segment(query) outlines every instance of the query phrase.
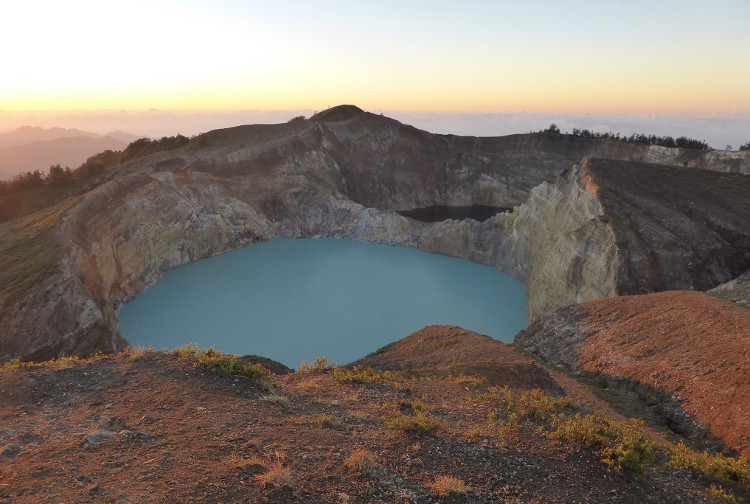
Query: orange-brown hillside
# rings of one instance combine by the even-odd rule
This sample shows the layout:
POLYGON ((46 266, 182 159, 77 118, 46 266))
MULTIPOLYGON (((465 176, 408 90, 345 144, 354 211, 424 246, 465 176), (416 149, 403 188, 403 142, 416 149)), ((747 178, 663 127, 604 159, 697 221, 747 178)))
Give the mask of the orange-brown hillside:
POLYGON ((740 483, 704 476, 700 471, 670 468, 666 452, 653 460, 627 443, 622 433, 608 441, 635 458, 627 460, 588 443, 597 435, 577 440, 569 434, 597 425, 613 435, 625 430, 650 447, 650 437, 636 424, 609 421, 605 410, 585 422, 574 415, 592 413, 596 407, 578 405, 559 391, 568 387, 528 357, 510 347, 459 327, 430 327, 372 356, 383 369, 400 369, 400 355, 409 363, 402 372, 359 367, 329 367, 322 361, 306 370, 273 377, 273 385, 244 376, 228 375, 193 364, 192 360, 237 365, 235 371, 248 371, 238 359, 196 351, 168 352, 129 351, 113 356, 22 366, 6 366, 0 372, 0 503, 90 502, 189 503, 263 502, 352 503, 403 503, 412 502, 519 503, 618 502, 622 503, 725 502, 723 495, 749 497, 750 470, 745 463, 740 483), (550 392, 514 384, 521 371, 547 384, 550 392), (510 373, 510 388, 492 385, 510 373), (472 376, 457 372, 463 365, 478 372, 472 376))
POLYGON ((626 378, 673 394, 682 401, 682 407, 730 447, 746 455, 750 455, 750 310, 740 304, 700 292, 672 291, 645 295, 603 299, 562 309, 517 336, 516 343, 555 364, 599 374, 626 378))
POLYGON ((596 301, 575 307, 575 311, 584 318, 581 325, 594 334, 582 344, 579 351, 578 366, 584 370, 627 377, 673 393, 684 399, 684 408, 729 445, 750 457, 750 310, 735 303, 699 292, 680 291, 596 301))

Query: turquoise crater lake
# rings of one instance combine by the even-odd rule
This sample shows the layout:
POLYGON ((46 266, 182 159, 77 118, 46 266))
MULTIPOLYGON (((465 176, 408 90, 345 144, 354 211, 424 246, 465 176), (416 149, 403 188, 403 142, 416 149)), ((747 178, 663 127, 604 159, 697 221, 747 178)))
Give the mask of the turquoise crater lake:
POLYGON ((525 325, 526 303, 523 284, 494 268, 464 260, 420 251, 416 249, 339 239, 275 239, 192 263, 168 272, 155 284, 122 307, 118 315, 122 335, 135 347, 173 348, 191 343, 233 354, 256 354, 276 360, 295 368, 302 362, 325 356, 336 362, 347 363, 362 357, 427 325, 436 324, 458 325, 508 343, 525 325))

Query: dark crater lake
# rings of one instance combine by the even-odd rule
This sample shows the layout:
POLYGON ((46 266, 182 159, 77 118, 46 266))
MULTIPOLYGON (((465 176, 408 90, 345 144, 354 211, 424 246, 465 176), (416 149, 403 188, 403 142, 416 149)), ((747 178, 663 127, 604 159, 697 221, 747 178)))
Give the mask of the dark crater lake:
POLYGON ((279 361, 293 368, 322 356, 343 364, 360 358, 427 325, 436 324, 458 325, 508 343, 526 324, 526 302, 522 283, 490 266, 408 248, 339 239, 276 239, 192 263, 168 272, 159 281, 122 307, 118 315, 122 335, 135 347, 173 348, 191 343, 233 354, 256 354, 279 361))
POLYGON ((512 208, 506 208, 482 205, 460 206, 454 206, 434 205, 410 210, 397 211, 400 215, 424 222, 431 223, 450 219, 461 220, 468 218, 482 222, 501 212, 512 211, 512 208))

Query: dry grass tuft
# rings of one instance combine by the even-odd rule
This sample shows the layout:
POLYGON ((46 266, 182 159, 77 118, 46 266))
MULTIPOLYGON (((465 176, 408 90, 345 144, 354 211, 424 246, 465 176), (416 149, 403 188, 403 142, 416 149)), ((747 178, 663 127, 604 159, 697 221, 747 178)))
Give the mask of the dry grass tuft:
POLYGON ((358 472, 366 471, 374 468, 377 464, 373 454, 365 449, 358 449, 352 453, 344 462, 345 467, 358 472))
POLYGON ((270 394, 262 397, 262 401, 270 402, 278 405, 287 406, 290 404, 290 399, 286 396, 281 395, 277 394, 270 394))
POLYGON ((322 414, 317 417, 316 422, 320 427, 332 427, 336 424, 336 419, 334 415, 330 414, 322 414))
POLYGON ((293 480, 291 470, 280 463, 282 462, 277 462, 265 473, 254 477, 263 487, 270 485, 276 487, 293 486, 293 480))
POLYGON ((386 424, 389 428, 393 428, 408 431, 420 432, 428 434, 434 434, 446 428, 445 423, 440 419, 433 416, 429 413, 418 409, 414 414, 404 414, 399 412, 393 417, 386 420, 386 424))
POLYGON ((438 476, 433 483, 427 485, 427 488, 439 496, 445 496, 453 493, 462 494, 466 492, 469 488, 461 479, 451 476, 443 475, 445 476, 438 476))
POLYGON ((233 466, 240 469, 255 468, 265 468, 266 466, 262 459, 256 455, 246 458, 235 452, 233 452, 228 458, 228 462, 233 466))

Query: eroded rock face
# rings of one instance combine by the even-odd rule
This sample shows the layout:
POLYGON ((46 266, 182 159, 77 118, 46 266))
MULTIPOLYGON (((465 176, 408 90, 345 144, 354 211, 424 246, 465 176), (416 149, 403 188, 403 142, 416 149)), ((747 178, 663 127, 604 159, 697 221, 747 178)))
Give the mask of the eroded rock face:
POLYGON ((551 308, 616 295, 618 286, 616 272, 618 261, 614 232, 606 217, 597 193, 598 189, 586 167, 577 166, 553 184, 543 183, 533 190, 529 199, 514 215, 510 233, 505 233, 509 238, 508 253, 504 255, 503 269, 510 271, 526 285, 528 297, 528 321, 533 321, 551 308))
POLYGON ((694 290, 706 290, 728 281, 750 268, 750 204, 750 177, 733 174, 718 174, 705 170, 681 169, 665 166, 609 160, 600 160, 590 163, 590 171, 594 172, 596 183, 601 186, 599 197, 615 232, 620 261, 618 274, 619 294, 637 294, 671 289, 694 290))
POLYGON ((525 282, 531 322, 550 308, 612 295, 670 288, 710 288, 748 269, 748 205, 723 208, 721 202, 709 204, 715 193, 691 205, 690 198, 725 176, 738 202, 750 191, 744 176, 681 168, 660 167, 661 186, 671 187, 685 174, 689 174, 665 205, 647 184, 649 165, 625 162, 612 166, 595 159, 573 165, 590 154, 697 165, 725 171, 748 171, 750 157, 724 157, 675 149, 665 150, 557 135, 538 134, 485 138, 433 135, 383 117, 348 109, 340 114, 270 126, 246 126, 205 133, 186 148, 159 153, 121 166, 107 175, 109 180, 70 205, 55 222, 56 273, 7 303, 0 325, 0 361, 16 357, 39 359, 123 348, 114 310, 170 269, 195 260, 276 237, 343 237, 419 248, 489 264, 525 282), (475 205, 515 208, 482 222, 471 220, 424 223, 403 217, 395 211, 434 205, 475 205), (662 238, 658 227, 667 222, 670 231, 662 238))
POLYGON ((709 291, 713 295, 729 299, 750 309, 750 271, 709 291))

